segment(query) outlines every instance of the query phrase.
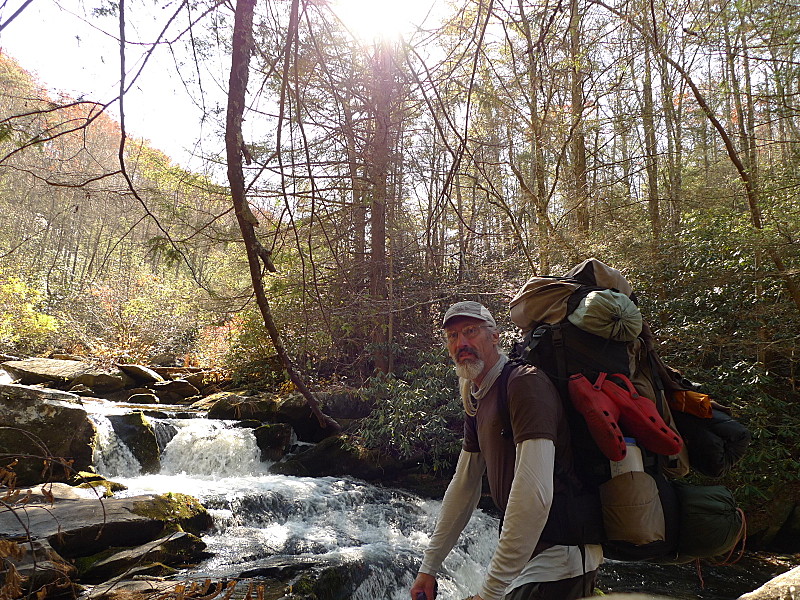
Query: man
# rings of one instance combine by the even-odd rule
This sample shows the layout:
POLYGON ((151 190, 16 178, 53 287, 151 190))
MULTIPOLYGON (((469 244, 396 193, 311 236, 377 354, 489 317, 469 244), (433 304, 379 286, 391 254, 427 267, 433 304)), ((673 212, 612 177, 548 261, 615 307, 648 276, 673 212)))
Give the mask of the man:
POLYGON ((564 493, 563 477, 554 473, 572 472, 569 432, 562 405, 555 388, 545 374, 534 367, 525 365, 514 368, 508 377, 507 406, 513 435, 503 435, 504 419, 498 417, 498 379, 508 358, 498 350, 499 335, 496 323, 489 310, 478 302, 466 301, 452 305, 443 318, 443 328, 448 350, 461 381, 462 398, 466 412, 464 441, 454 476, 445 493, 440 514, 417 577, 411 589, 412 600, 418 600, 423 592, 428 600, 434 599, 435 575, 469 519, 480 497, 483 473, 487 474, 492 498, 504 515, 499 542, 476 600, 570 600, 591 596, 598 566, 602 561, 602 548, 597 545, 573 546, 554 545, 541 536, 549 515, 555 491, 564 493))

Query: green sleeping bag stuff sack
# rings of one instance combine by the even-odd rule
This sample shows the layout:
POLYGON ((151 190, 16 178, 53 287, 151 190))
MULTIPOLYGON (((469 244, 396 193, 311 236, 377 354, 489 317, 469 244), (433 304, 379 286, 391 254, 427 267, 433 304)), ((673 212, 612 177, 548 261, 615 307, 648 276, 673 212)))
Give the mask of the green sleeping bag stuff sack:
POLYGON ((678 553, 674 560, 664 562, 685 563, 701 558, 723 557, 730 554, 745 535, 745 523, 742 512, 737 506, 733 495, 726 487, 719 485, 701 486, 675 481, 673 485, 677 495, 680 514, 678 553))

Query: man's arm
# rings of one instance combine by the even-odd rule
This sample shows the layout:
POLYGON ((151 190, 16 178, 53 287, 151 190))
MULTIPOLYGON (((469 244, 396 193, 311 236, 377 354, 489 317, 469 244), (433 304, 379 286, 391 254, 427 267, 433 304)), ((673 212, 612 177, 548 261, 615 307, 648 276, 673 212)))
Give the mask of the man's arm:
POLYGON ((490 564, 480 595, 483 600, 498 600, 502 597, 506 588, 530 559, 547 520, 553 497, 553 479, 555 455, 555 445, 551 440, 542 438, 524 440, 516 446, 516 459, 515 472, 498 545, 490 564))
POLYGON ((480 498, 482 477, 485 470, 485 461, 480 453, 462 451, 459 457, 455 473, 445 493, 435 529, 424 555, 420 572, 435 575, 444 560, 454 546, 461 532, 466 525, 480 498))

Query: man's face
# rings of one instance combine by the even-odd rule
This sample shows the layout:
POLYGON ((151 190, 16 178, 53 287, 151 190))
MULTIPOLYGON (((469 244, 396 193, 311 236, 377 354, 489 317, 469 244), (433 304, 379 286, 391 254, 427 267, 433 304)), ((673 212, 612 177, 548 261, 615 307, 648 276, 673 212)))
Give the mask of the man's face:
POLYGON ((479 319, 468 317, 457 317, 450 320, 444 330, 448 351, 456 366, 457 373, 462 377, 473 380, 483 374, 487 360, 493 358, 497 352, 496 347, 499 336, 486 322, 479 319))

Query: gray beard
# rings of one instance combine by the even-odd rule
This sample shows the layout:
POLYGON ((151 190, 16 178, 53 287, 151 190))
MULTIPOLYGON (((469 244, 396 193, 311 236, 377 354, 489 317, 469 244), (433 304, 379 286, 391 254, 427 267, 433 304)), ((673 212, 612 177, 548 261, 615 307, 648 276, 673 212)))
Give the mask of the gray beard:
POLYGON ((455 368, 457 375, 461 378, 473 381, 481 374, 485 366, 484 360, 476 359, 474 360, 469 360, 459 363, 455 363, 455 368))

